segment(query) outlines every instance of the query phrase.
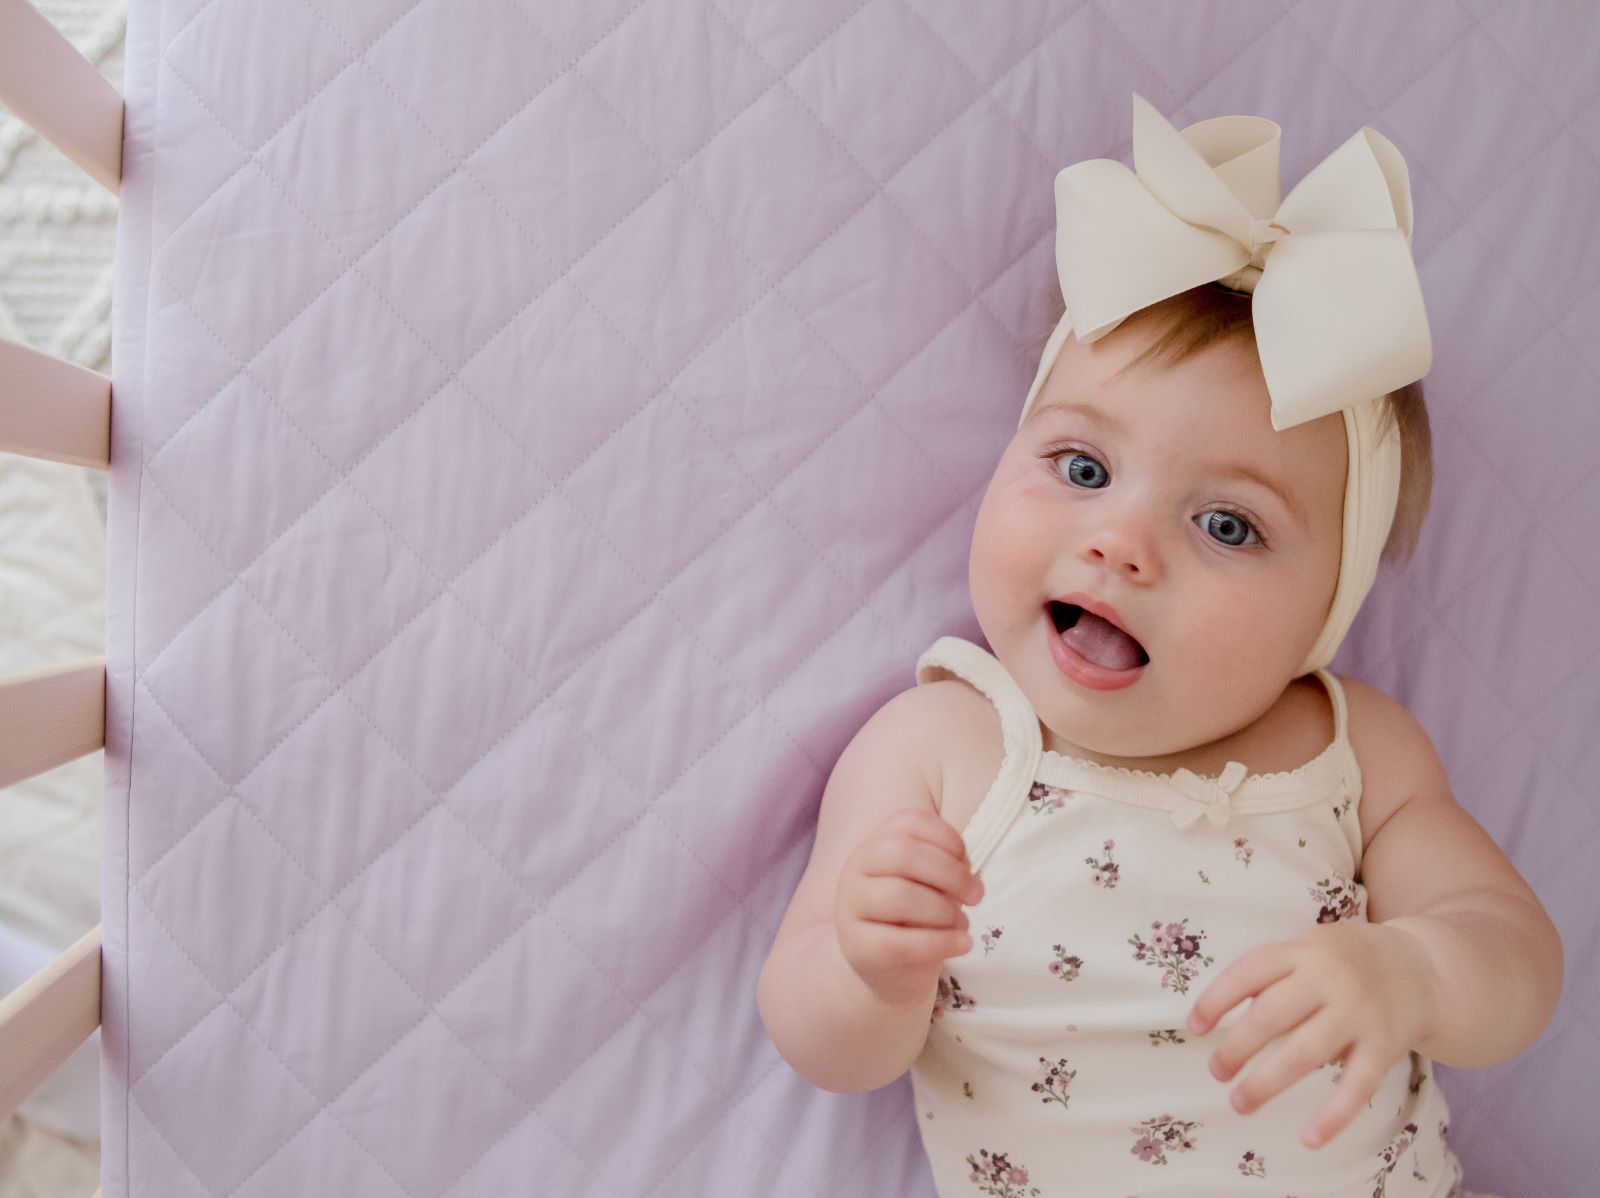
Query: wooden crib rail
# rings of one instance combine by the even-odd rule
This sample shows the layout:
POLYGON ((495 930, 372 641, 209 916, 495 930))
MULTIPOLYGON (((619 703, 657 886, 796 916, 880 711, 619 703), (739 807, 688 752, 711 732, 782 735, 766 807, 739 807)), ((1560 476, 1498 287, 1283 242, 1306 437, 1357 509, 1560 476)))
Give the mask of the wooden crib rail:
POLYGON ((101 928, 99 924, 22 986, 0 1000, 0 1120, 7 1117, 94 1032, 101 1022, 101 928))
POLYGON ((72 663, 15 674, 0 680, 0 788, 4 788, 104 747, 104 709, 105 657, 99 656, 72 663))
POLYGON ((108 190, 116 193, 120 184, 124 101, 118 92, 99 72, 28 0, 0 0, 0 102, 49 141, 108 190))
POLYGON ((105 469, 109 466, 111 405, 111 380, 105 375, 56 358, 0 336, 0 450, 75 465, 105 469))

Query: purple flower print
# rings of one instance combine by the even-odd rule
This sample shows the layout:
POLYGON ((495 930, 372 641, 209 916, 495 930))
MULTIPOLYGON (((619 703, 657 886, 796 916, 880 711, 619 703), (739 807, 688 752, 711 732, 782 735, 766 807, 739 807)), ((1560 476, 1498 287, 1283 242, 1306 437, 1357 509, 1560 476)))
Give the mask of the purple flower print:
POLYGON ((1320 880, 1308 888, 1309 895, 1321 905, 1317 918, 1319 924, 1337 922, 1342 920, 1359 918, 1361 914, 1359 899, 1354 880, 1338 875, 1320 880))
POLYGON ((1042 1056, 1038 1058, 1042 1071, 1041 1081, 1033 1083, 1030 1090, 1046 1095, 1040 1100, 1047 1104, 1053 1101, 1060 1102, 1065 1109, 1068 1105, 1067 1089, 1077 1070, 1067 1070, 1068 1059, 1062 1058, 1053 1063, 1042 1056))
POLYGON ((932 1018, 937 1018, 945 1011, 958 1011, 975 1007, 975 1000, 963 992, 957 979, 952 975, 941 975, 937 980, 936 999, 932 1013, 932 1018))
POLYGON ((976 1158, 970 1153, 965 1158, 971 1169, 969 1179, 981 1193, 998 1198, 1033 1198, 1042 1192, 1029 1184, 1029 1174, 1025 1167, 1010 1163, 1008 1153, 991 1153, 983 1148, 976 1158))
POLYGON ((1036 782, 1030 787, 1029 804, 1034 814, 1048 814, 1063 807, 1067 790, 1036 782))
POLYGON ((1266 1174, 1264 1157, 1260 1156, 1253 1151, 1245 1151, 1242 1156, 1237 1166, 1242 1175, 1265 1178, 1266 1174))
POLYGON ((1091 867, 1091 885, 1109 890, 1115 888, 1119 874, 1119 865, 1111 858, 1115 840, 1108 839, 1103 842, 1104 861, 1100 861, 1092 856, 1085 857, 1085 863, 1091 867))
POLYGON ((1068 982, 1076 979, 1079 975, 1083 962, 1081 958, 1075 955, 1066 955, 1063 945, 1057 944, 1052 947, 1057 959, 1049 962, 1047 966, 1051 973, 1068 982))
POLYGON ((1236 859, 1240 861, 1248 868, 1254 851, 1246 837, 1238 837, 1233 841, 1236 859))
POLYGON ((1134 958, 1163 970, 1161 988, 1170 988, 1180 994, 1188 993, 1188 982, 1197 976, 1201 967, 1209 967, 1215 959, 1200 953, 1200 941, 1205 935, 1203 931, 1188 932, 1187 917, 1179 922, 1162 924, 1158 921, 1152 921, 1152 940, 1147 944, 1137 933, 1126 941, 1134 948, 1134 958))
POLYGON ((1164 1165, 1168 1163, 1167 1152, 1186 1152, 1195 1150, 1197 1143, 1192 1131, 1203 1125, 1197 1121, 1181 1121, 1167 1113, 1145 1121, 1139 1125, 1129 1129, 1136 1138, 1129 1152, 1148 1164, 1164 1165))
POLYGON ((1416 1124, 1407 1122, 1398 1136, 1378 1154, 1382 1166, 1372 1178, 1374 1185, 1373 1198, 1383 1198, 1386 1193, 1388 1175, 1393 1172, 1399 1160, 1412 1144, 1418 1130, 1416 1124))
POLYGON ((988 955, 997 945, 1004 931, 1003 927, 995 926, 982 933, 981 938, 984 948, 984 955, 988 955))

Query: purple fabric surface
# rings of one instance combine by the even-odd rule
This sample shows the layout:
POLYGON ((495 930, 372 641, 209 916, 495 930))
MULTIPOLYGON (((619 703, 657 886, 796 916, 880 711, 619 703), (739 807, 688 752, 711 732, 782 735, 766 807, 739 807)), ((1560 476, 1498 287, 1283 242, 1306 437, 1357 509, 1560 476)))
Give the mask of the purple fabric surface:
POLYGON ((1442 1073, 1470 1186, 1502 1195, 1587 1196, 1600 1161, 1586 1118, 1600 1095, 1597 916, 1600 526, 1600 287, 1600 98, 1596 17, 1577 3, 1295 4, 1008 2, 1003 19, 954 0, 538 4, 295 0, 133 0, 129 31, 127 149, 117 266, 106 758, 104 1195, 932 1195, 904 1080, 868 1096, 825 1095, 795 1077, 768 1042, 754 1006, 755 977, 804 861, 827 769, 869 711, 911 681, 915 656, 942 633, 976 637, 965 590, 966 545, 979 494, 1025 394, 1053 277, 1051 181, 1059 166, 1098 154, 1126 159, 1132 90, 1179 125, 1227 112, 1264 113, 1282 124, 1284 189, 1364 123, 1393 138, 1411 165, 1419 268, 1434 333, 1435 504, 1415 563, 1380 580, 1335 666, 1403 699, 1434 736, 1460 799, 1502 844, 1562 926, 1568 955, 1567 997, 1540 1043, 1504 1067, 1442 1073))

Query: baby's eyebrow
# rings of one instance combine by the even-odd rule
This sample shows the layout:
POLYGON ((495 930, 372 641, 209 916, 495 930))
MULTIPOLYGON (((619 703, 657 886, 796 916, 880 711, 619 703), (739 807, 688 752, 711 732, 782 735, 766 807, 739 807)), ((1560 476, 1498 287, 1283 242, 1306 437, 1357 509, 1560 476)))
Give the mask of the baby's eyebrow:
POLYGON ((1287 491, 1271 478, 1247 463, 1235 462, 1219 466, 1217 472, 1223 478, 1240 479, 1256 483, 1277 496, 1299 524, 1305 526, 1305 513, 1291 491, 1287 491))
POLYGON ((1028 423, 1033 423, 1051 413, 1078 415, 1118 435, 1125 433, 1125 427, 1119 419, 1110 413, 1086 403, 1066 400, 1056 400, 1035 409, 1030 415, 1028 423))

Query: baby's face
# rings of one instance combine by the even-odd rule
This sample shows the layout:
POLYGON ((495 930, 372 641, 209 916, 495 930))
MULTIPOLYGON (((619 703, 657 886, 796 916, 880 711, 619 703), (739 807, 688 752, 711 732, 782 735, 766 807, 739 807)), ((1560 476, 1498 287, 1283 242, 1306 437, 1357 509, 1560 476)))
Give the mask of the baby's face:
POLYGON ((1116 757, 1156 757, 1209 743, 1253 723, 1280 696, 1311 648, 1330 608, 1339 566, 1347 448, 1339 412, 1279 432, 1270 427, 1270 400, 1259 363, 1247 347, 1216 345, 1172 369, 1144 367, 1111 377, 1145 345, 1145 334, 1134 326, 1087 345, 1069 337, 1028 417, 1002 455, 977 516, 968 577, 976 616, 992 650, 1026 694, 1049 731, 1045 747, 1071 753, 1074 747, 1116 757), (1052 601, 1072 596, 1114 610, 1114 619, 1136 644, 1052 601), (1057 628, 1077 618, 1064 637, 1057 628))

